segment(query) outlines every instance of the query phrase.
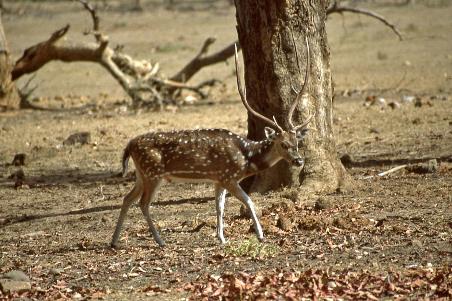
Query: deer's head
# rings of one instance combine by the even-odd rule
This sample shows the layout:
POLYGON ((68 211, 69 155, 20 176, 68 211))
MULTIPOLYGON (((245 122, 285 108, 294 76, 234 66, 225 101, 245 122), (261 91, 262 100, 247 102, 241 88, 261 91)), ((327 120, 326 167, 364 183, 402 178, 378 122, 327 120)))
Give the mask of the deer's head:
MULTIPOLYGON (((309 78, 310 58, 310 52, 307 37, 306 39, 306 59, 307 63, 305 77, 303 85, 300 91, 297 91, 292 87, 296 94, 295 100, 290 108, 287 118, 288 122, 288 129, 284 130, 276 121, 275 116, 272 120, 255 111, 248 103, 246 97, 246 90, 242 86, 240 78, 240 74, 238 61, 237 46, 235 48, 235 60, 237 79, 238 90, 242 101, 247 110, 253 115, 270 125, 264 128, 265 136, 273 142, 274 151, 277 152, 280 157, 295 166, 304 166, 304 160, 300 154, 299 149, 303 142, 304 137, 308 131, 307 126, 313 116, 311 114, 304 123, 300 125, 294 125, 292 120, 295 109, 304 93, 309 78)), ((298 53, 294 40, 294 44, 297 61, 298 64, 298 53)))
POLYGON ((269 127, 265 127, 265 134, 268 139, 272 140, 273 144, 274 151, 277 152, 280 157, 295 166, 304 166, 304 158, 300 155, 299 150, 303 142, 302 141, 304 137, 308 130, 306 129, 301 129, 297 131, 288 131, 278 132, 273 129, 269 127))

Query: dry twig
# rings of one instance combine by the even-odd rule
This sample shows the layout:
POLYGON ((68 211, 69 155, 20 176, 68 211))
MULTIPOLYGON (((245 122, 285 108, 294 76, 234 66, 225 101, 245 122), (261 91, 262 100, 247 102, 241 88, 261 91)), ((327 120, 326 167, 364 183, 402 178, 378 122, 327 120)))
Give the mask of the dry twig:
POLYGON ((364 177, 363 179, 370 179, 376 177, 382 177, 395 172, 402 169, 406 168, 409 165, 404 164, 390 169, 384 172, 379 173, 375 176, 373 175, 364 177))
POLYGON ((238 44, 238 40, 232 43, 221 50, 212 54, 208 55, 208 51, 210 46, 215 42, 215 38, 209 37, 211 38, 206 39, 199 53, 183 68, 173 76, 170 79, 177 82, 186 82, 203 67, 226 61, 226 60, 234 55, 234 45, 237 44, 238 46, 238 50, 240 50, 240 46, 238 44))
POLYGON ((338 1, 334 1, 332 5, 327 9, 326 14, 328 15, 334 13, 339 13, 341 14, 345 12, 356 13, 365 15, 376 19, 380 21, 390 28, 399 38, 401 40, 403 40, 402 34, 400 32, 396 27, 395 25, 388 21, 387 21, 385 17, 378 14, 372 11, 365 9, 346 6, 341 5, 338 1))
POLYGON ((93 33, 95 37, 97 42, 100 42, 101 35, 100 34, 99 28, 100 20, 94 7, 88 2, 84 0, 76 0, 81 3, 84 7, 90 14, 93 21, 93 27, 92 31, 87 30, 83 33, 86 35, 92 33, 93 33))

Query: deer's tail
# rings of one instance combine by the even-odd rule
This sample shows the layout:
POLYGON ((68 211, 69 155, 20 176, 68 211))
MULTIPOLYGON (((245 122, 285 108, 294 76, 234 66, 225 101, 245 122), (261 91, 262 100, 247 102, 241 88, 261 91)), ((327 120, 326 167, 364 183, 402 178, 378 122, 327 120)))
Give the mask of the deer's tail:
POLYGON ((130 156, 130 150, 129 148, 130 144, 128 144, 124 150, 122 158, 122 176, 125 177, 127 173, 128 167, 128 163, 130 156))

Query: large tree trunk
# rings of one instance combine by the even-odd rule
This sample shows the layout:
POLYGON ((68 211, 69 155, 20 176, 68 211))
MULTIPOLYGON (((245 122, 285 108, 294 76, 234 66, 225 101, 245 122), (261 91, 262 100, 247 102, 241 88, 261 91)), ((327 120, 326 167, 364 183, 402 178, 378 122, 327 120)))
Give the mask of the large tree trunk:
MULTIPOLYGON (((237 29, 244 60, 247 97, 251 106, 269 118, 275 117, 279 124, 288 129, 287 113, 296 96, 292 88, 300 89, 306 65, 306 50, 305 37, 307 37, 311 50, 311 62, 309 82, 306 90, 309 95, 303 105, 299 104, 293 119, 299 124, 311 114, 315 115, 309 126, 309 131, 303 149, 306 159, 305 166, 302 171, 292 168, 285 162, 281 162, 273 168, 254 178, 251 190, 261 192, 287 185, 291 186, 303 184, 303 188, 312 191, 331 191, 337 189, 346 177, 346 173, 337 156, 332 124, 332 82, 329 57, 330 57, 325 28, 327 0, 300 0, 296 1, 286 0, 252 0, 244 1, 236 0, 237 29), (300 70, 298 69, 296 49, 298 49, 300 70)), ((255 140, 263 138, 265 124, 249 114, 248 123, 248 138, 255 140)))
POLYGON ((18 93, 17 89, 11 77, 12 63, 11 65, 7 43, 3 28, 1 17, 1 11, 0 13, 0 110, 14 109, 18 109, 20 105, 20 97, 18 93))

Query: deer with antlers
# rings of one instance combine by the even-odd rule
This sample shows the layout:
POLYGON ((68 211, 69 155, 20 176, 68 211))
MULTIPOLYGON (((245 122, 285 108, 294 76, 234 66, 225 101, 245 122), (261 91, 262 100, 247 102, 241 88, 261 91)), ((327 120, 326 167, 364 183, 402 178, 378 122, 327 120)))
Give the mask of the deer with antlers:
MULTIPOLYGON (((302 140, 307 131, 306 127, 310 121, 311 115, 303 124, 295 126, 292 121, 294 111, 306 87, 309 77, 310 58, 309 45, 306 38, 306 58, 307 64, 304 82, 300 91, 296 92, 296 98, 289 111, 288 118, 289 129, 285 130, 277 123, 275 118, 270 119, 252 109, 246 100, 246 92, 242 87, 240 76, 237 48, 235 50, 235 60, 238 90, 242 101, 249 113, 267 123, 270 127, 265 127, 265 139, 260 141, 253 141, 239 136, 225 129, 210 129, 188 130, 149 133, 136 137, 129 142, 125 149, 122 161, 123 175, 127 173, 128 159, 132 156, 136 169, 136 181, 132 190, 125 196, 111 244, 112 248, 117 246, 119 235, 128 210, 134 201, 140 197, 139 204, 147 222, 152 236, 159 246, 164 246, 164 242, 157 231, 149 212, 149 204, 154 199, 163 180, 173 181, 204 182, 213 182, 215 186, 215 198, 217 222, 217 235, 221 243, 225 243, 223 218, 226 192, 228 191, 245 205, 251 214, 257 238, 263 241, 263 233, 251 199, 239 184, 241 180, 269 168, 281 160, 285 160, 295 166, 304 166, 304 160, 299 153, 299 147, 302 140)), ((298 53, 295 45, 296 56, 298 61, 298 53)))

